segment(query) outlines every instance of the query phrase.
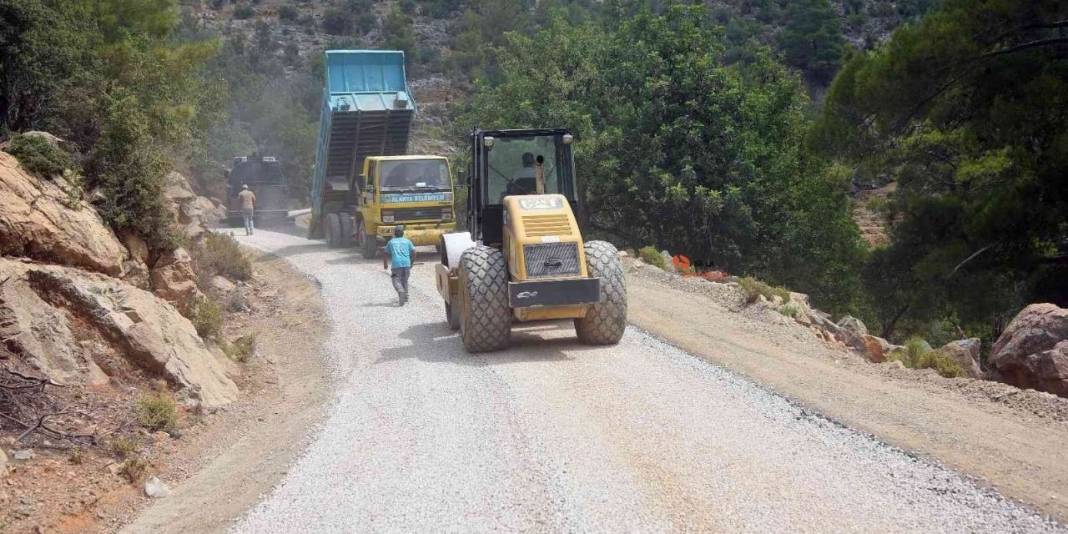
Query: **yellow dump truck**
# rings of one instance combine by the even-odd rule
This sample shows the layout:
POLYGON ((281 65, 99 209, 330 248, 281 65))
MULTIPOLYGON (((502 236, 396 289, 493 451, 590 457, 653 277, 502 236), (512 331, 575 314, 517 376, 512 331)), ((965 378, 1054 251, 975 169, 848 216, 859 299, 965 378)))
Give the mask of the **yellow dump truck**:
POLYGON ((405 225, 405 235, 416 245, 439 245, 442 234, 456 230, 452 181, 447 159, 443 157, 413 155, 409 156, 374 156, 365 158, 363 173, 357 177, 357 205, 352 225, 353 238, 365 257, 373 257, 380 245, 392 237, 394 228, 398 224, 405 225))
POLYGON ((325 53, 325 83, 315 170, 312 181, 309 238, 325 238, 330 247, 360 246, 365 257, 375 257, 381 243, 390 237, 395 225, 402 223, 407 227, 406 235, 417 245, 436 245, 442 234, 455 229, 452 182, 447 159, 430 155, 406 156, 415 108, 406 80, 403 52, 386 50, 330 50, 325 53))

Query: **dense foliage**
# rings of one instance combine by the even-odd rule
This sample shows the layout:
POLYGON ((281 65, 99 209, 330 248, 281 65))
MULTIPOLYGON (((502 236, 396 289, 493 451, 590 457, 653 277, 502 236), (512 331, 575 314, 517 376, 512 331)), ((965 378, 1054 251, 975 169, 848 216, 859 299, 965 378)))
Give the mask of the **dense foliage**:
POLYGON ((887 335, 905 331, 959 335, 960 330, 992 337, 1020 306, 1033 301, 1068 302, 1068 39, 1068 4, 1054 0, 948 0, 941 11, 931 14, 919 24, 899 29, 885 47, 853 57, 834 81, 814 145, 830 154, 844 154, 863 181, 896 181, 898 188, 887 209, 892 231, 892 245, 875 253, 865 275, 876 315, 887 335))
POLYGON ((576 159, 587 224, 631 246, 653 243, 740 273, 755 273, 774 282, 813 292, 825 305, 846 306, 851 300, 861 251, 856 229, 849 219, 846 175, 802 153, 807 98, 797 77, 778 64, 767 51, 758 52, 750 64, 726 66, 722 34, 707 21, 702 7, 674 5, 657 14, 643 9, 612 24, 571 23, 561 16, 534 34, 512 33, 498 55, 495 78, 483 81, 461 124, 488 127, 545 127, 567 125, 577 134, 576 159))
POLYGON ((138 232, 154 245, 164 248, 175 245, 169 216, 162 202, 162 179, 176 153, 198 141, 198 133, 227 92, 201 76, 204 63, 214 52, 213 42, 176 43, 172 37, 178 21, 178 9, 174 0, 0 0, 0 126, 5 130, 47 129, 72 143, 80 152, 87 185, 98 193, 94 198, 106 220, 117 230, 138 232))

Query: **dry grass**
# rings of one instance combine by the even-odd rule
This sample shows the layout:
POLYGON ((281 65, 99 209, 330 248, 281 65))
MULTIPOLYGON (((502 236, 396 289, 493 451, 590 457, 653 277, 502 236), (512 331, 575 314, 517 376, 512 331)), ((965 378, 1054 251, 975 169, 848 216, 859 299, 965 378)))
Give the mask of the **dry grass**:
POLYGON ((141 425, 151 431, 172 431, 176 429, 178 421, 177 402, 167 393, 162 391, 142 396, 137 402, 136 407, 137 418, 141 425))
POLYGON ((957 362, 945 354, 933 349, 923 340, 919 338, 912 338, 906 342, 905 348, 893 351, 886 356, 889 361, 901 361, 907 368, 922 369, 928 368, 936 370, 940 375, 949 378, 963 376, 963 371, 957 362))
POLYGON ((747 303, 754 303, 762 296, 769 301, 774 300, 774 297, 779 297, 784 304, 790 302, 790 292, 784 288, 773 286, 751 277, 740 278, 738 282, 746 295, 747 303))

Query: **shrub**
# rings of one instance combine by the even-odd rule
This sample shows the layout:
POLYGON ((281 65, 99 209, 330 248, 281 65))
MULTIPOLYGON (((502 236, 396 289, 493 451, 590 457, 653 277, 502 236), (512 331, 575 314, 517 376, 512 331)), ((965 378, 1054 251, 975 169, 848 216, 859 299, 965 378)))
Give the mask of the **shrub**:
POLYGON ((296 7, 289 5, 284 5, 279 7, 277 15, 279 19, 283 21, 290 22, 297 20, 299 13, 296 7))
POLYGON ((234 9, 233 17, 240 20, 249 19, 255 15, 255 10, 251 6, 247 5, 241 5, 234 9))
POLYGON ((777 296, 785 303, 790 302, 790 296, 789 291, 784 288, 772 286, 756 279, 752 277, 744 277, 738 281, 746 296, 747 303, 753 303, 757 301, 760 296, 764 296, 768 301, 772 300, 777 296))
POLYGON ((238 338, 231 343, 228 343, 223 346, 224 353, 232 360, 243 363, 248 361, 255 352, 256 339, 254 334, 249 334, 238 338))
POLYGON ((963 371, 957 362, 947 355, 932 349, 926 341, 916 336, 908 340, 903 348, 892 351, 887 357, 888 361, 899 361, 908 368, 919 369, 929 368, 936 370, 942 377, 953 378, 963 375, 963 371))
POLYGON ((790 302, 783 306, 779 311, 785 316, 795 319, 800 315, 801 311, 799 307, 794 303, 790 302))
POLYGON ((342 9, 336 8, 330 8, 324 14, 322 20, 322 27, 323 31, 329 34, 338 36, 352 34, 353 24, 352 19, 348 12, 342 9))
POLYGON ((197 332, 202 338, 209 339, 217 339, 221 333, 222 325, 222 309, 220 305, 210 298, 204 297, 200 297, 193 304, 192 316, 190 319, 197 332))
POLYGON ((66 169, 75 169, 74 163, 69 153, 62 149, 54 146, 45 139, 38 136, 16 135, 11 141, 6 151, 18 159, 22 167, 31 173, 42 178, 49 179, 63 174, 66 169))
POLYGON ((144 459, 139 456, 135 456, 125 460, 119 470, 119 474, 125 478, 131 483, 137 483, 144 479, 149 467, 149 463, 144 459))
POLYGON ((656 250, 656 248, 652 246, 647 246, 640 249, 638 252, 640 259, 649 264, 660 268, 666 270, 667 266, 666 262, 660 252, 656 250))
POLYGON ((177 404, 173 398, 165 392, 162 391, 142 396, 136 403, 136 412, 139 423, 149 431, 174 431, 177 427, 177 404))
POLYGON ((121 459, 125 459, 137 454, 140 448, 139 444, 136 440, 122 436, 111 439, 108 445, 111 452, 117 457, 121 459))
POLYGON ((200 244, 194 248, 194 261, 197 271, 210 277, 220 275, 233 280, 247 280, 251 278, 252 272, 252 265, 241 249, 237 241, 231 235, 208 233, 200 244))

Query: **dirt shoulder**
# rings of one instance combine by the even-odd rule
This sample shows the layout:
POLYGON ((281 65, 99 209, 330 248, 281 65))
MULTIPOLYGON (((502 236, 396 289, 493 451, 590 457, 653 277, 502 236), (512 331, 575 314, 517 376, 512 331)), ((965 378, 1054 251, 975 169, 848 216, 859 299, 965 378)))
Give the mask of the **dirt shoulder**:
POLYGON ((1068 431, 1064 399, 994 383, 968 379, 944 379, 930 370, 920 371, 898 368, 889 364, 870 364, 855 355, 820 341, 813 332, 774 311, 755 306, 735 313, 684 284, 654 278, 632 264, 628 271, 629 316, 631 323, 693 354, 752 379, 806 407, 850 427, 865 431, 892 445, 940 462, 1064 522, 1068 520, 1068 431))
POLYGON ((227 328, 240 332, 256 332, 257 350, 240 382, 242 399, 219 413, 205 417, 203 428, 193 435, 183 436, 160 470, 160 477, 173 488, 171 496, 151 501, 137 488, 127 487, 99 512, 105 517, 114 517, 99 530, 114 531, 125 525, 125 532, 222 532, 278 482, 305 446, 324 413, 332 378, 321 357, 321 344, 328 326, 317 283, 293 270, 284 260, 257 252, 249 252, 254 264, 255 279, 262 282, 251 299, 253 312, 233 318, 227 328))

